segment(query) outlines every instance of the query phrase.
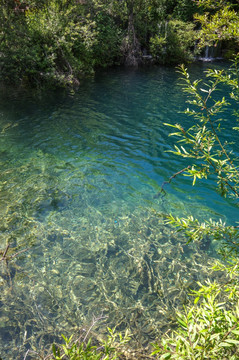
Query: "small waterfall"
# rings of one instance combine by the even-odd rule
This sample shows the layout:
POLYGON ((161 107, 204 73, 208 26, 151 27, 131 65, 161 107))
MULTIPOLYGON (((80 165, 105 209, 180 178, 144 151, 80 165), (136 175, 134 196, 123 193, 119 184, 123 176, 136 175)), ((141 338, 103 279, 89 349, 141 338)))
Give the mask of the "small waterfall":
POLYGON ((204 48, 203 55, 198 58, 200 60, 206 62, 210 62, 216 60, 220 60, 222 59, 221 52, 221 44, 220 42, 214 46, 208 46, 208 45, 204 48))
POLYGON ((158 25, 158 31, 161 36, 166 37, 167 37, 168 33, 168 21, 161 21, 158 25))
POLYGON ((212 57, 209 57, 209 47, 207 44, 205 51, 205 59, 209 59, 212 57))
POLYGON ((166 21, 165 24, 165 37, 167 37, 168 33, 168 21, 166 21))

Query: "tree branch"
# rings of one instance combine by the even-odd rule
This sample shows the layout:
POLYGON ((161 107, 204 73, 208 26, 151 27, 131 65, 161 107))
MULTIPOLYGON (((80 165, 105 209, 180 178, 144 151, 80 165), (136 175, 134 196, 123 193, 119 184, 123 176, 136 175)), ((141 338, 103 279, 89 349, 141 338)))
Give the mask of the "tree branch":
POLYGON ((166 184, 170 184, 173 179, 178 175, 186 171, 192 167, 190 166, 187 167, 177 172, 170 177, 168 181, 164 181, 161 186, 161 190, 156 194, 155 194, 153 198, 155 199, 159 197, 162 192, 165 194, 166 194, 166 191, 164 189, 164 185, 166 184))

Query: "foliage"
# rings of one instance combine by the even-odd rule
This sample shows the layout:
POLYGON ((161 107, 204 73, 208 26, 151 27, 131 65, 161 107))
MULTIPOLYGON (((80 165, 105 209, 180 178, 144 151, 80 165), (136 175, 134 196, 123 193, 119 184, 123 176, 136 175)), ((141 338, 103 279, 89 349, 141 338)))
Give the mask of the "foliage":
POLYGON ((120 2, 116 1, 112 1, 112 12, 117 19, 119 20, 122 31, 124 35, 121 45, 121 52, 125 65, 137 65, 141 62, 142 51, 148 50, 149 36, 156 31, 159 21, 162 21, 166 16, 166 0, 123 0, 120 2))
POLYGON ((16 21, 8 17, 8 25, 6 32, 3 36, 5 41, 1 45, 1 51, 6 55, 1 57, 1 68, 4 79, 14 82, 19 78, 21 82, 38 83, 45 82, 62 84, 71 82, 79 78, 82 73, 87 73, 92 71, 92 46, 95 40, 94 23, 86 18, 81 18, 79 8, 64 1, 60 5, 57 1, 53 0, 46 5, 40 8, 32 7, 25 9, 23 13, 11 15, 16 21))
POLYGON ((121 54, 120 51, 120 45, 122 42, 122 32, 120 28, 116 24, 114 20, 110 15, 102 11, 97 14, 95 18, 96 40, 92 48, 94 61, 94 65, 103 67, 110 66, 120 61, 121 54))
MULTIPOLYGON (((227 359, 236 360, 239 356, 239 315, 238 250, 239 226, 227 226, 220 218, 219 221, 208 220, 201 222, 191 216, 184 218, 179 218, 169 214, 167 222, 175 226, 178 231, 183 231, 190 241, 204 241, 213 240, 219 242, 220 250, 226 261, 225 265, 217 261, 213 269, 221 272, 221 281, 208 282, 204 285, 198 282, 199 289, 192 292, 195 297, 194 304, 186 307, 184 313, 178 313, 178 329, 163 337, 159 343, 153 345, 156 350, 152 353, 160 359, 227 359), (229 256, 234 256, 230 262, 229 256)), ((203 84, 201 80, 191 81, 186 69, 182 66, 180 70, 184 80, 184 90, 189 98, 188 102, 190 107, 184 112, 193 118, 192 125, 186 129, 181 124, 169 125, 174 128, 175 132, 171 134, 179 137, 179 146, 175 145, 173 153, 189 160, 191 165, 184 169, 185 175, 193 178, 193 186, 197 180, 210 177, 216 180, 218 190, 222 196, 230 196, 237 202, 239 195, 239 166, 237 157, 233 152, 232 145, 221 139, 222 123, 226 120, 226 116, 222 117, 224 109, 229 105, 229 99, 238 103, 239 98, 238 69, 238 57, 228 72, 213 70, 207 72, 209 83, 203 84), (215 97, 215 92, 221 84, 228 87, 228 99, 215 97)), ((215 26, 216 31, 212 31, 209 37, 208 26, 212 26, 212 21, 221 13, 225 17, 235 13, 228 14, 229 8, 223 6, 222 2, 214 2, 215 12, 210 19, 209 24, 200 20, 203 26, 202 33, 206 36, 201 40, 204 45, 208 39, 215 40, 220 39, 220 23, 215 26), (216 37, 210 37, 214 33, 216 37)), ((234 35, 234 25, 233 21, 227 30, 229 39, 234 35)), ((207 5, 211 4, 212 0, 203 0, 199 2, 207 5)), ((238 112, 234 111, 235 123, 238 119, 238 112)), ((238 126, 232 125, 234 131, 239 131, 238 126)))
POLYGON ((237 0, 197 0, 197 5, 205 10, 209 10, 213 12, 216 10, 216 11, 225 7, 229 7, 233 9, 238 10, 239 9, 238 2, 237 0))
POLYGON ((54 343, 52 347, 53 359, 51 360, 81 360, 85 359, 92 360, 104 360, 117 359, 119 354, 120 348, 128 342, 130 338, 127 331, 123 337, 121 333, 116 334, 114 330, 108 328, 109 333, 108 337, 106 341, 102 341, 98 346, 92 344, 92 340, 90 339, 86 343, 86 337, 82 340, 79 339, 73 342, 73 334, 70 338, 66 338, 63 334, 62 336, 65 342, 66 343, 57 347, 54 343))
POLYGON ((187 218, 183 218, 175 217, 171 214, 167 216, 166 223, 171 224, 176 227, 178 232, 183 231, 188 238, 188 242, 195 241, 199 241, 203 242, 207 237, 207 241, 220 242, 220 246, 219 251, 226 257, 232 253, 237 255, 239 251, 238 247, 239 239, 239 232, 238 226, 226 226, 226 223, 219 219, 219 221, 214 221, 211 219, 201 222, 200 223, 198 219, 194 219, 193 216, 188 216, 187 218))
POLYGON ((40 85, 45 84, 66 85, 77 84, 82 76, 93 73, 95 68, 99 66, 109 66, 123 62, 136 65, 142 61, 142 54, 151 53, 158 63, 165 64, 173 64, 193 60, 195 38, 200 39, 199 44, 214 43, 215 39, 230 40, 230 53, 235 49, 231 39, 238 41, 238 19, 237 14, 238 6, 232 1, 228 1, 225 6, 223 1, 214 2, 214 9, 208 12, 208 7, 212 5, 212 0, 203 0, 196 2, 192 0, 124 0, 120 1, 112 0, 86 0, 82 1, 66 0, 45 0, 40 2, 35 0, 1 0, 2 10, 0 17, 0 61, 1 79, 8 82, 40 85), (193 16, 197 9, 197 3, 202 14, 196 16, 196 21, 202 23, 202 30, 196 33, 194 29, 193 16))
POLYGON ((199 10, 201 9, 200 14, 194 14, 195 21, 200 25, 200 31, 198 31, 198 47, 202 48, 206 45, 213 46, 217 46, 218 42, 220 42, 220 46, 223 45, 223 53, 224 57, 233 59, 235 55, 239 49, 239 34, 238 29, 239 25, 238 14, 239 8, 238 1, 228 0, 216 0, 218 1, 210 0, 198 0, 199 10))
POLYGON ((78 84, 82 76, 93 73, 96 67, 104 67, 122 63, 133 65, 138 65, 142 60, 142 55, 150 53, 159 64, 176 64, 193 60, 195 45, 195 39, 200 39, 199 44, 212 43, 221 36, 221 40, 230 40, 229 54, 236 48, 230 41, 238 39, 238 27, 237 12, 238 8, 232 0, 225 3, 229 6, 223 6, 223 1, 214 2, 214 9, 208 12, 208 7, 212 5, 211 0, 140 0, 86 0, 82 1, 66 0, 44 0, 40 2, 35 0, 1 0, 2 10, 0 17, 0 69, 1 79, 8 82, 38 85, 46 84, 51 85, 67 85, 78 84), (198 8, 200 15, 196 15, 196 21, 202 24, 203 29, 196 33, 193 17, 198 8))
POLYGON ((193 31, 194 24, 183 21, 192 21, 196 6, 194 0, 124 0, 120 1, 112 0, 86 0, 82 1, 66 0, 44 0, 40 2, 35 0, 0 0, 3 9, 0 15, 0 73, 1 79, 7 82, 35 85, 39 86, 43 84, 52 85, 67 85, 78 84, 82 76, 93 73, 96 67, 125 63, 131 65, 138 65, 142 60, 142 55, 151 51, 156 56, 160 63, 169 63, 180 62, 191 58, 190 52, 194 40, 193 31), (161 33, 158 30, 159 25, 169 21, 167 34, 161 33))
POLYGON ((237 43, 239 40, 239 24, 238 13, 234 10, 229 7, 224 7, 218 10, 215 14, 211 15, 209 13, 205 13, 201 15, 196 15, 194 18, 202 24, 203 28, 199 33, 199 38, 201 43, 204 44, 206 43, 210 45, 220 40, 226 40, 235 39, 237 43))
MULTIPOLYGON (((220 99, 213 99, 213 96, 220 83, 227 84, 230 90, 230 96, 234 101, 238 101, 238 88, 237 67, 236 63, 228 73, 216 70, 211 70, 206 73, 210 80, 209 84, 203 84, 196 79, 192 83, 186 70, 182 65, 181 70, 186 85, 184 90, 189 96, 188 103, 192 106, 184 112, 194 119, 193 125, 186 129, 181 125, 177 124, 173 125, 167 124, 177 130, 170 134, 179 137, 179 146, 175 145, 175 149, 172 153, 195 162, 185 170, 184 175, 193 178, 193 186, 197 179, 201 179, 210 177, 216 181, 218 190, 222 196, 229 196, 236 200, 239 196, 239 163, 231 148, 231 144, 221 140, 222 122, 227 120, 219 117, 228 103, 224 97, 220 99)), ((179 231, 183 230, 190 240, 198 240, 202 241, 207 235, 213 240, 223 240, 223 244, 227 246, 228 251, 238 251, 238 246, 239 230, 238 226, 228 226, 220 220, 216 222, 211 220, 200 222, 191 216, 185 219, 179 219, 171 214, 168 218, 169 222, 177 227, 179 231)), ((238 127, 234 126, 232 130, 237 131, 238 127)), ((238 114, 234 113, 236 122, 238 114)))
POLYGON ((193 20, 193 16, 196 12, 197 10, 197 6, 195 1, 191 0, 181 0, 176 2, 175 7, 173 11, 173 17, 174 17, 179 20, 186 22, 192 21, 193 20))
POLYGON ((225 279, 223 284, 207 281, 206 285, 198 283, 199 289, 191 294, 195 297, 193 306, 187 306, 184 313, 177 313, 178 329, 167 335, 162 339, 160 343, 153 344, 155 349, 152 355, 157 355, 157 359, 185 359, 183 360, 206 359, 214 360, 223 359, 229 359, 234 360, 238 359, 239 355, 239 303, 238 262, 233 261, 230 265, 223 265, 218 262, 214 267, 214 271, 221 271, 225 279))
MULTIPOLYGON (((148 49, 149 43, 148 45, 149 38, 151 34, 155 34, 157 32, 158 24, 166 19, 167 15, 167 1, 163 0, 139 0, 137 1, 131 1, 133 7, 131 7, 131 11, 133 11, 133 23, 135 31, 136 38, 137 38, 142 48, 148 49)), ((130 8, 129 6, 128 15, 129 15, 130 8)))
MULTIPOLYGON (((222 122, 227 120, 218 117, 223 111, 228 104, 224 96, 223 98, 214 100, 212 97, 219 84, 223 82, 231 85, 231 97, 235 97, 234 90, 236 85, 233 81, 233 73, 224 75, 223 71, 215 70, 211 70, 207 71, 207 76, 212 80, 207 84, 202 84, 199 80, 191 81, 186 70, 182 65, 181 70, 185 80, 186 86, 184 90, 189 96, 188 103, 193 106, 184 112, 194 118, 195 122, 188 129, 184 129, 180 124, 172 125, 167 124, 178 131, 170 134, 180 137, 179 143, 184 145, 176 146, 173 153, 182 157, 196 160, 195 164, 187 169, 186 175, 193 177, 193 186, 197 179, 207 178, 210 175, 216 175, 218 189, 223 196, 228 195, 235 198, 239 198, 239 175, 238 160, 230 148, 228 142, 220 140, 220 135, 222 122)), ((233 130, 237 130, 236 126, 233 130)))
POLYGON ((193 60, 193 55, 191 49, 194 45, 196 34, 194 30, 194 25, 191 23, 187 23, 177 20, 167 22, 162 22, 159 29, 159 33, 150 39, 150 51, 154 58, 156 58, 158 63, 165 64, 177 64, 181 62, 193 60))

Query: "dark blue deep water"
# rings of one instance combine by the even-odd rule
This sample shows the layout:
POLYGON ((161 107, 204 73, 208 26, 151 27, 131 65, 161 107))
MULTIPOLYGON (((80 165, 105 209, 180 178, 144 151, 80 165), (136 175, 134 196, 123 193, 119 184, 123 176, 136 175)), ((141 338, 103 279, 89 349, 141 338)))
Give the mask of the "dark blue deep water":
MULTIPOLYGON (((98 73, 94 79, 84 80, 77 91, 26 92, 22 89, 0 88, 0 161, 1 165, 0 182, 0 248, 3 252, 9 242, 9 256, 21 252, 6 264, 3 260, 0 271, 0 354, 3 359, 23 359, 28 350, 27 360, 31 358, 32 351, 44 351, 52 341, 59 341, 59 334, 81 333, 83 327, 89 327, 93 317, 103 314, 105 321, 99 321, 96 331, 104 334, 106 326, 115 326, 119 332, 129 328, 138 346, 144 345, 170 326, 171 313, 174 307, 183 305, 187 300, 186 291, 198 281, 208 277, 208 266, 216 255, 214 244, 197 244, 187 245, 185 238, 163 223, 163 215, 171 213, 178 216, 192 215, 202 220, 211 218, 216 220, 220 219, 234 225, 238 218, 238 209, 230 199, 224 199, 217 193, 213 179, 199 182, 192 188, 192 180, 181 175, 165 186, 166 196, 158 196, 162 183, 188 165, 187 161, 169 153, 176 139, 169 136, 170 130, 164 123, 180 123, 186 128, 194 120, 181 113, 186 107, 186 97, 179 82, 179 74, 172 68, 152 68, 132 70, 115 69, 98 73)), ((235 141, 234 150, 238 154, 238 133, 232 133, 233 118, 229 109, 225 115, 229 121, 224 124, 223 138, 235 141)), ((193 78, 202 77, 207 64, 194 64, 188 68, 193 78)))

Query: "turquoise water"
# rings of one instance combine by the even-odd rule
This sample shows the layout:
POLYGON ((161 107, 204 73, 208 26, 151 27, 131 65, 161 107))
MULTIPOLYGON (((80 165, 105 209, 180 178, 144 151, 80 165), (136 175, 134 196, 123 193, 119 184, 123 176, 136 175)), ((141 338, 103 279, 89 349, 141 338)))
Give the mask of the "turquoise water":
MULTIPOLYGON (((9 255, 22 251, 7 264, 1 260, 0 287, 0 354, 3 359, 22 359, 28 350, 41 351, 54 341, 59 341, 59 334, 79 333, 90 326, 93 317, 103 314, 106 318, 98 323, 94 331, 98 334, 104 334, 106 326, 115 326, 121 331, 129 328, 137 347, 143 346, 174 324, 174 309, 187 302, 187 289, 210 275, 207 266, 217 256, 211 243, 187 245, 185 239, 163 223, 163 215, 171 213, 175 215, 186 216, 192 213, 201 219, 220 218, 233 225, 238 219, 238 210, 230 200, 221 198, 214 189, 214 181, 201 182, 192 188, 191 180, 182 176, 178 177, 169 185, 165 185, 166 195, 157 197, 163 182, 168 180, 171 175, 187 166, 187 162, 166 152, 172 148, 174 139, 168 137, 169 131, 164 122, 171 123, 182 122, 186 127, 192 120, 178 113, 185 108, 185 97, 178 82, 179 75, 171 68, 152 68, 137 70, 125 70, 119 69, 102 72, 93 79, 85 81, 76 92, 29 93, 19 90, 2 88, 0 106, 0 151, 1 155, 0 194, 1 198, 0 249, 4 250, 10 242, 9 255)), ((201 77, 205 65, 200 64, 189 67, 193 78, 201 77)), ((231 140, 230 123, 225 125, 223 136, 231 140)))

